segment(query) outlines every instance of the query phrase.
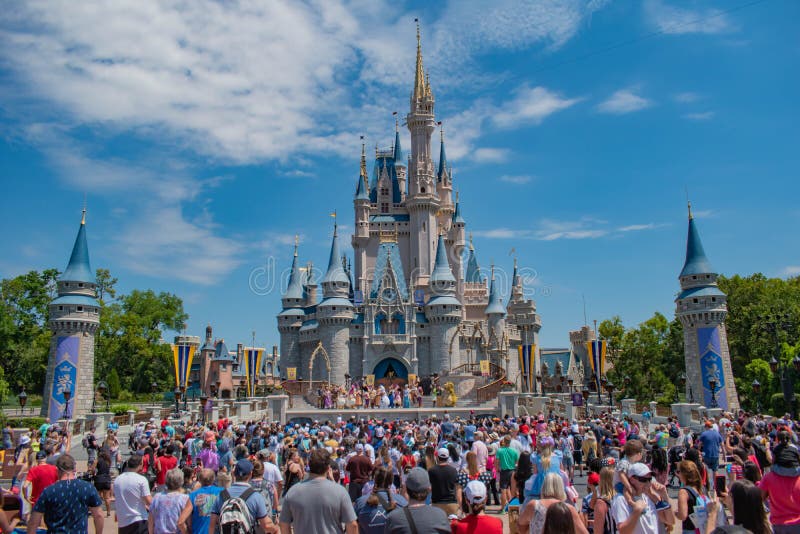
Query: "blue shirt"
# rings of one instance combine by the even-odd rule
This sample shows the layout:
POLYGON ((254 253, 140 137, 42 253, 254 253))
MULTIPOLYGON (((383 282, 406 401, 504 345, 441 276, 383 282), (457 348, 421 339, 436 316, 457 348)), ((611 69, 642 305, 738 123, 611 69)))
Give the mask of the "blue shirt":
MULTIPOLYGON (((389 512, 384 509, 380 502, 374 506, 370 505, 366 502, 370 495, 363 495, 357 499, 354 505, 359 527, 359 534, 383 534, 385 530, 386 518, 389 512)), ((394 493, 391 497, 391 502, 396 503, 397 507, 405 507, 409 503, 400 495, 394 493)), ((378 491, 388 503, 390 502, 388 492, 384 490, 378 491)))
POLYGON ((474 441, 474 434, 477 428, 473 425, 468 425, 464 427, 464 437, 465 441, 470 442, 474 441))
POLYGON ((723 441, 721 435, 716 431, 712 429, 708 429, 701 433, 698 439, 701 445, 704 459, 718 459, 721 445, 723 441))
POLYGON ((217 486, 204 486, 190 493, 189 496, 193 507, 192 516, 192 532, 195 534, 207 534, 210 522, 210 516, 215 506, 222 488, 217 486))
POLYGON ((96 489, 89 483, 79 479, 59 481, 45 488, 32 511, 42 513, 49 532, 56 532, 60 534, 82 534, 88 532, 88 522, 89 508, 102 506, 102 501, 96 489))

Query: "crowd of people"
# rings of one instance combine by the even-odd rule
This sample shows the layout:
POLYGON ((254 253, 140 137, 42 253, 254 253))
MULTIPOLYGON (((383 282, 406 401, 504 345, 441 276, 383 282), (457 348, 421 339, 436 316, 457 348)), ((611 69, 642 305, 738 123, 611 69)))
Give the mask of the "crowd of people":
POLYGON ((407 384, 396 383, 368 385, 362 381, 352 383, 349 387, 332 385, 322 385, 316 389, 317 408, 322 409, 362 409, 381 408, 379 409, 422 407, 424 395, 422 386, 418 384, 407 384))
POLYGON ((52 532, 85 532, 90 516, 99 534, 113 505, 119 533, 209 533, 221 532, 312 533, 503 533, 505 517, 512 532, 626 534, 741 532, 788 534, 800 533, 800 458, 796 424, 788 416, 770 419, 741 412, 705 420, 701 432, 681 427, 675 419, 656 425, 619 415, 571 421, 549 414, 518 418, 431 417, 423 420, 379 419, 358 416, 309 422, 254 421, 237 423, 222 419, 213 423, 154 421, 134 427, 123 456, 115 427, 107 429, 102 440, 91 430, 81 440, 89 458, 86 474, 78 477, 68 435, 56 426, 20 437, 15 457, 32 456, 16 484, 27 506, 22 515, 31 533, 44 521, 52 532), (579 491, 574 482, 586 476, 586 492, 579 491))

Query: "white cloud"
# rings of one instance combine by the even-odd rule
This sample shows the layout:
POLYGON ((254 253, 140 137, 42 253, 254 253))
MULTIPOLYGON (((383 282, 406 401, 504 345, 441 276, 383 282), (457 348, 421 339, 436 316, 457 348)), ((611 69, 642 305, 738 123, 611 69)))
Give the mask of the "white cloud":
POLYGON ((644 230, 653 229, 657 226, 653 223, 649 223, 647 224, 636 224, 625 226, 619 227, 617 231, 622 232, 640 231, 644 230))
POLYGON ((718 212, 713 209, 706 209, 704 210, 692 210, 692 216, 699 219, 704 218, 713 218, 717 216, 718 212))
POLYGON ((636 94, 634 89, 622 89, 615 92, 607 99, 599 104, 597 107, 598 112, 613 114, 625 114, 642 110, 652 105, 651 101, 643 97, 636 94))
POLYGON ((474 235, 498 239, 531 239, 545 241, 595 239, 605 237, 620 237, 631 232, 650 230, 658 228, 665 225, 652 223, 627 225, 616 228, 610 228, 607 221, 588 217, 568 221, 549 219, 540 220, 538 227, 531 229, 513 229, 504 227, 480 231, 476 231, 474 235))
POLYGON ((476 148, 472 153, 472 160, 479 163, 501 163, 507 160, 510 154, 510 150, 502 148, 484 148, 476 148))
POLYGON ((702 97, 698 93, 692 92, 681 92, 673 95, 673 99, 677 102, 682 103, 692 103, 697 101, 702 97))
POLYGON ((800 276, 800 266, 786 266, 781 272, 781 277, 793 277, 800 276))
POLYGON ((704 112, 696 112, 684 114, 683 117, 687 119, 697 121, 701 121, 708 120, 714 117, 715 113, 712 111, 706 111, 704 112))
POLYGON ((517 89, 515 98, 504 106, 500 111, 493 115, 492 119, 497 126, 506 128, 520 125, 520 123, 529 122, 539 124, 548 116, 556 112, 570 107, 581 100, 580 98, 567 99, 543 87, 531 87, 524 86, 517 89))
POLYGON ((670 5, 661 0, 647 0, 644 4, 644 15, 647 23, 659 31, 668 34, 684 34, 691 33, 716 34, 730 32, 736 30, 735 26, 728 16, 722 10, 711 8, 693 10, 670 5))
POLYGON ((528 184, 532 179, 532 177, 527 175, 504 175, 500 176, 499 180, 503 182, 519 185, 528 184))

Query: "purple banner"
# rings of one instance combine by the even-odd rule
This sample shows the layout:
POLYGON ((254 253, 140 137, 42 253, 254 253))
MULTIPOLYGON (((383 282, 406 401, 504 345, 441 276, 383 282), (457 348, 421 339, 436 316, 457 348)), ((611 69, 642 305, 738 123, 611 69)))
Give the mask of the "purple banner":
POLYGON ((572 403, 574 407, 581 407, 583 406, 583 402, 584 400, 582 394, 578 392, 574 392, 571 396, 572 400, 572 403))
POLYGON ((703 394, 703 401, 706 407, 711 407, 712 394, 709 381, 713 378, 716 382, 715 387, 715 395, 717 406, 726 410, 728 409, 728 401, 725 386, 725 380, 718 327, 698 328, 697 332, 698 338, 699 360, 701 371, 703 394))
POLYGON ((55 366, 51 391, 49 399, 49 418, 53 423, 66 415, 72 416, 76 391, 77 370, 79 354, 80 341, 79 337, 72 336, 68 337, 58 337, 56 345, 55 366), (68 413, 64 391, 70 391, 70 399, 68 413))

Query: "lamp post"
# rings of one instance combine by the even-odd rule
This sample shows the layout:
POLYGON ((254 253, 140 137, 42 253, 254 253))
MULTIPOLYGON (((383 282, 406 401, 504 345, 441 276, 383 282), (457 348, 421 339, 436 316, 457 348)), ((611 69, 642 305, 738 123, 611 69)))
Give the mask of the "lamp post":
POLYGON ((174 389, 175 405, 175 413, 178 418, 180 418, 180 402, 181 390, 178 386, 174 389))
POLYGON ((679 392, 680 386, 680 384, 684 382, 685 380, 685 373, 680 373, 682 374, 677 377, 678 383, 675 390, 674 403, 676 404, 680 402, 679 392))
POLYGON ((623 378, 623 382, 625 390, 624 394, 626 398, 629 398, 629 392, 631 384, 631 379, 629 375, 625 375, 623 378))
POLYGON ((608 391, 609 397, 609 404, 613 411, 614 402, 613 404, 613 392, 615 388, 615 386, 611 381, 607 381, 605 385, 606 390, 608 391))
POLYGON ((205 424, 205 411, 206 403, 208 399, 208 397, 203 393, 200 397, 200 416, 202 424, 205 424))
POLYGON ((570 394, 571 394, 573 390, 574 378, 571 376, 570 375, 567 379, 568 386, 568 390, 570 394))
POLYGON ((184 402, 183 403, 183 409, 184 411, 188 411, 188 396, 186 393, 186 389, 185 385, 180 387, 182 397, 184 402))
POLYGON ((685 372, 682 372, 679 378, 682 382, 688 385, 689 395, 689 399, 688 399, 690 403, 694 404, 694 400, 693 391, 691 383, 687 381, 687 376, 685 372))
POLYGON ((584 400, 585 414, 585 415, 588 420, 589 415, 588 404, 588 400, 590 396, 590 390, 588 386, 584 386, 584 388, 582 391, 582 395, 584 400))
POLYGON ((108 386, 106 382, 101 380, 98 384, 97 389, 101 396, 106 402, 106 412, 110 411, 109 410, 108 399, 107 395, 108 391, 108 386))
POLYGON ((716 398, 716 394, 717 380, 714 378, 710 378, 708 382, 709 383, 709 387, 711 391, 711 395, 710 408, 717 408, 718 404, 716 398))
POLYGON ((770 317, 761 317, 757 318, 762 322, 762 328, 772 334, 775 345, 775 353, 769 363, 771 369, 773 373, 779 373, 780 382, 784 400, 784 403, 788 408, 793 419, 797 417, 797 411, 795 405, 794 384, 795 378, 790 373, 793 366, 795 374, 800 373, 800 357, 796 357, 791 361, 792 367, 781 358, 781 344, 780 331, 788 332, 794 325, 790 320, 790 317, 788 313, 782 315, 778 314, 770 317))
POLYGON ((158 383, 154 381, 151 384, 151 392, 152 400, 154 407, 156 404, 156 395, 158 388, 158 383))
POLYGON ((72 393, 70 389, 65 389, 67 390, 63 391, 63 395, 65 400, 65 409, 63 414, 63 418, 67 420, 69 420, 69 404, 71 397, 72 393))
POLYGON ((23 386, 21 391, 18 395, 18 400, 21 410, 23 417, 24 415, 24 409, 27 402, 27 398, 28 396, 25 390, 24 386, 23 386))
POLYGON ((760 382, 755 378, 751 384, 751 386, 754 394, 756 398, 757 406, 757 413, 761 413, 761 407, 760 396, 761 386, 760 382))

